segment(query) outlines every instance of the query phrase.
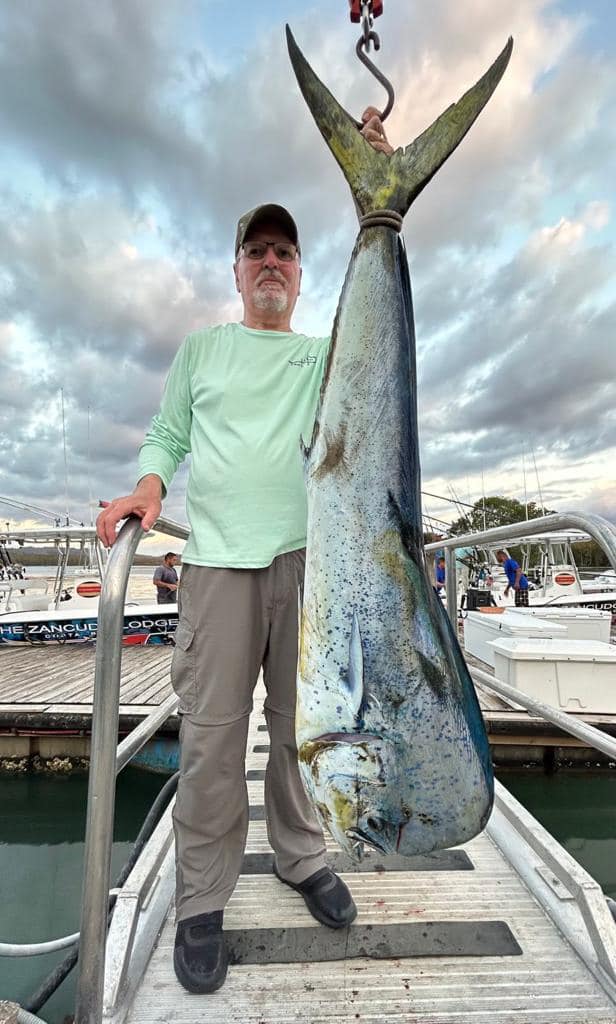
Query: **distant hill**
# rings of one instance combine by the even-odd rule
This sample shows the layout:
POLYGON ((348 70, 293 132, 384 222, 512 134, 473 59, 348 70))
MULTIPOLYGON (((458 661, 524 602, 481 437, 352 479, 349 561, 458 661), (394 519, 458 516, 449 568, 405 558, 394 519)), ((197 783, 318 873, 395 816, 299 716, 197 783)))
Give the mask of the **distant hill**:
MULTIPOLYGON (((13 562, 31 566, 46 566, 55 565, 58 560, 58 553, 55 547, 42 547, 38 546, 25 546, 21 548, 11 547, 7 549, 13 562)), ((145 566, 161 564, 162 556, 153 556, 138 553, 134 559, 134 564, 145 566)), ((69 563, 71 567, 83 565, 83 557, 81 552, 76 549, 70 551, 69 563)))

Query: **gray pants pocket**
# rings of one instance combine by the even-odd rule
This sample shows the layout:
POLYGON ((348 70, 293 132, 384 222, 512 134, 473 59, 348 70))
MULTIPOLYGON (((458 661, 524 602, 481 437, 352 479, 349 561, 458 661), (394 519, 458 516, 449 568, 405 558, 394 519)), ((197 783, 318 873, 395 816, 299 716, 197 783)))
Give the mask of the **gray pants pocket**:
POLYGON ((186 623, 181 622, 178 627, 174 636, 175 644, 171 667, 171 683, 176 694, 180 699, 179 712, 189 714, 195 712, 197 701, 196 658, 194 639, 195 632, 193 627, 186 623))

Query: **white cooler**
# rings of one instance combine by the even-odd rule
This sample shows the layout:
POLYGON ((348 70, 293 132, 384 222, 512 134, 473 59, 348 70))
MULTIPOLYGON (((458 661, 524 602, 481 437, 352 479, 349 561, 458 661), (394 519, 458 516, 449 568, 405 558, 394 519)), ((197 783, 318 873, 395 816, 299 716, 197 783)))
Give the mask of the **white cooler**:
POLYGON ((616 714, 616 645, 595 641, 504 638, 492 642, 496 677, 534 698, 569 712, 604 713, 616 714))
POLYGON ((519 615, 518 611, 506 610, 501 614, 470 611, 464 621, 464 647, 466 652, 473 655, 494 668, 494 652, 492 641, 502 638, 522 637, 545 638, 567 637, 567 626, 535 617, 519 615))
POLYGON ((611 612, 597 609, 579 607, 537 606, 516 609, 516 614, 531 617, 537 617, 567 626, 567 639, 576 640, 598 640, 606 643, 610 642, 611 612))

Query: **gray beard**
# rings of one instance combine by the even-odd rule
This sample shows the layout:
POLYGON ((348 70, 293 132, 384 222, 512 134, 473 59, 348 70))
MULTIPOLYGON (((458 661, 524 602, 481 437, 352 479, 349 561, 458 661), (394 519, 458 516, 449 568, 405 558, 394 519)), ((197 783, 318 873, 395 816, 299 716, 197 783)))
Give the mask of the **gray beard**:
POLYGON ((273 294, 265 289, 257 288, 254 294, 254 304, 258 310, 282 313, 288 308, 288 295, 284 292, 279 292, 273 294))

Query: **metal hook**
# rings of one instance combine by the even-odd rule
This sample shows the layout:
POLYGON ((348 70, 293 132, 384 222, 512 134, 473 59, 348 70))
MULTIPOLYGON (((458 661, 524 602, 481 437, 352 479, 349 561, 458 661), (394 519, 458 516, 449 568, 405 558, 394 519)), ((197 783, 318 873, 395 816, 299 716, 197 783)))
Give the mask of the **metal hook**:
MULTIPOLYGON (((378 114, 382 123, 388 117, 393 107, 395 96, 393 86, 380 70, 370 59, 367 55, 370 49, 370 43, 374 45, 375 52, 380 49, 380 37, 372 28, 373 21, 368 3, 362 3, 362 33, 356 45, 356 54, 359 59, 386 90, 388 97, 388 101, 383 111, 378 114)), ((359 129, 363 128, 363 122, 355 121, 359 129)))

